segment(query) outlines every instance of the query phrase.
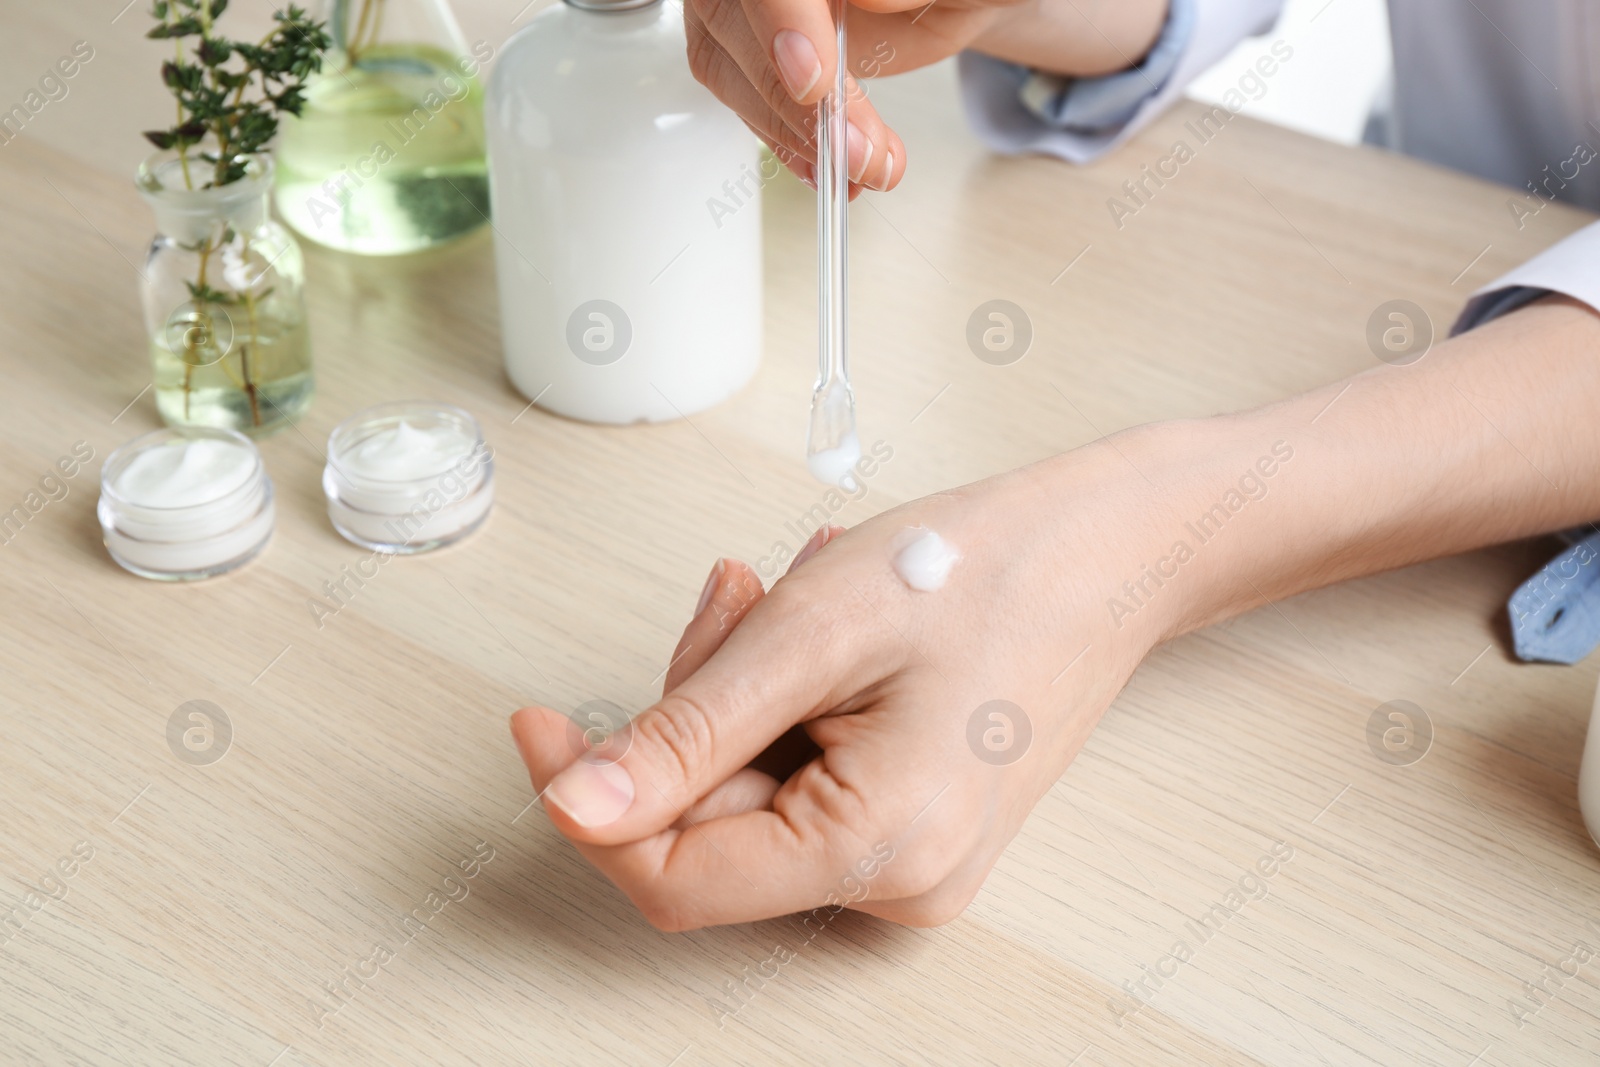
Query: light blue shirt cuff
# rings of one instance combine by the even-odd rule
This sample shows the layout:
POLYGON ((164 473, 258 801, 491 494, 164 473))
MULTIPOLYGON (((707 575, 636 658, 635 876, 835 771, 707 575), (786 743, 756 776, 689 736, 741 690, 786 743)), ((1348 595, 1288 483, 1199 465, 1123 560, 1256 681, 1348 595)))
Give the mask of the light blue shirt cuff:
POLYGON ((1600 534, 1591 526, 1562 534, 1564 539, 1580 538, 1516 590, 1508 605, 1515 654, 1522 660, 1574 664, 1586 657, 1600 642, 1600 534))
POLYGON ((1141 63, 1130 69, 1098 77, 1076 78, 1042 73, 1012 64, 1002 64, 1012 69, 1020 100, 1028 111, 1051 127, 1082 133, 1098 134, 1116 130, 1131 121, 1142 104, 1159 93, 1175 71, 1194 32, 1197 19, 1197 0, 1169 0, 1168 16, 1162 32, 1141 63))

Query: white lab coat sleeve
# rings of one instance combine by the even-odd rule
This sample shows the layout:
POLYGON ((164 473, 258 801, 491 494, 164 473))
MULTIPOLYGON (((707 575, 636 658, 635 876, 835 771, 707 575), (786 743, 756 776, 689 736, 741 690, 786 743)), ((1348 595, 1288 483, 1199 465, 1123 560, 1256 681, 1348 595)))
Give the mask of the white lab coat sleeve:
MULTIPOLYGON (((1174 62, 1163 62, 1159 76, 1145 79, 1138 70, 1106 76, 1117 79, 1139 77, 1146 88, 1144 98, 1131 108, 1131 116, 1104 127, 1091 127, 1050 121, 1023 99, 1026 91, 1038 92, 1025 68, 970 51, 960 54, 958 61, 965 107, 975 131, 992 149, 1009 154, 1032 152, 1050 154, 1074 163, 1086 163, 1114 149, 1149 123, 1181 96, 1190 82, 1222 58, 1243 39, 1267 32, 1276 21, 1284 0, 1188 0, 1190 22, 1174 62)), ((1061 79, 1062 91, 1069 92, 1102 79, 1061 79)), ((1163 42, 1159 40, 1150 58, 1159 60, 1163 42)))
POLYGON ((1453 335, 1469 330, 1546 295, 1560 293, 1600 310, 1600 221, 1576 232, 1473 294, 1451 331, 1453 335))

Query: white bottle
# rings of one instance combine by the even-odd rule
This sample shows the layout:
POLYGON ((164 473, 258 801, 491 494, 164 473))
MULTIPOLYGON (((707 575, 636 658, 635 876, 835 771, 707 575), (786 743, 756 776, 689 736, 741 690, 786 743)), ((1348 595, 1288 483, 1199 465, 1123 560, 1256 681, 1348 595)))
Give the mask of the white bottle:
POLYGON ((681 9, 658 0, 567 0, 544 10, 502 48, 485 99, 503 338, 508 374, 518 390, 550 412, 603 424, 664 420, 694 414, 725 400, 750 380, 759 364, 762 335, 761 187, 764 177, 755 136, 688 71, 681 9))

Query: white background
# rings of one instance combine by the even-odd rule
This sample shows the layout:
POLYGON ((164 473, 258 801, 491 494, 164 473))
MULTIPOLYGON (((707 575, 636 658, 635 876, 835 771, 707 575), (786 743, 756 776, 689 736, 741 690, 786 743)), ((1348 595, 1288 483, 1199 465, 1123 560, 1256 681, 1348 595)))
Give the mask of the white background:
POLYGON ((1247 105, 1246 112, 1255 118, 1278 123, 1303 132, 1345 143, 1359 142, 1368 113, 1387 80, 1391 64, 1389 30, 1384 0, 1288 0, 1278 26, 1264 38, 1247 41, 1190 86, 1191 97, 1216 104, 1263 50, 1263 42, 1283 39, 1294 48, 1294 58, 1273 77, 1271 92, 1247 105))

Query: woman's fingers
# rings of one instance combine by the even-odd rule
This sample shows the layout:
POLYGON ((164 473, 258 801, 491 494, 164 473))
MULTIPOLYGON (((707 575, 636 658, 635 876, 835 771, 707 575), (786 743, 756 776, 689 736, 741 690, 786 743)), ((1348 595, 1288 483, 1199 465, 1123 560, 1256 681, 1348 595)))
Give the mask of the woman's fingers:
POLYGON ((843 531, 830 526, 816 532, 774 590, 763 595, 752 571, 736 561, 719 561, 681 645, 666 699, 640 716, 619 760, 608 765, 576 757, 567 718, 544 708, 526 708, 513 717, 513 734, 554 822, 659 928, 678 929, 753 920, 806 909, 866 908, 918 925, 943 920, 942 895, 961 905, 946 884, 973 844, 950 817, 964 788, 964 739, 944 736, 965 720, 942 705, 958 699, 934 672, 905 675, 898 642, 874 640, 890 630, 876 614, 854 612, 863 599, 836 571, 850 555, 816 570, 816 559, 843 531), (653 715, 670 715, 674 697, 706 710, 705 734, 650 725, 653 715), (798 756, 775 776, 749 767, 751 739, 770 754, 790 740, 798 756), (585 827, 572 808, 614 806, 623 791, 630 799, 609 823, 585 827), (877 694, 870 712, 813 718, 868 690, 877 694), (810 720, 805 730, 777 729, 775 724, 810 720), (618 789, 619 771, 634 788, 618 789), (719 764, 731 750, 738 765, 719 764))
POLYGON ((808 540, 786 570, 785 577, 793 573, 829 543, 839 537, 845 532, 843 527, 835 524, 819 528, 808 540))
MULTIPOLYGON (((513 738, 528 769, 537 794, 543 795, 551 780, 572 762, 572 733, 568 718, 552 709, 535 706, 520 710, 510 720, 513 738)), ((776 779, 755 769, 746 768, 736 773, 686 810, 673 824, 678 829, 686 829, 697 823, 764 808, 769 805, 780 784, 776 779)), ((580 849, 593 861, 592 851, 601 846, 579 845, 580 849)))
MULTIPOLYGON (((664 682, 663 693, 671 692, 710 658, 766 592, 755 570, 741 560, 719 559, 710 572, 693 616, 674 651, 664 682)), ((791 573, 828 543, 844 533, 844 526, 830 525, 816 531, 793 560, 785 574, 791 573)))
MULTIPOLYGON (((669 694, 707 662, 765 594, 759 578, 749 565, 735 559, 719 559, 709 574, 694 614, 674 651, 662 690, 669 694)), ((552 709, 527 708, 512 718, 512 731, 538 791, 542 795, 552 779, 578 759, 588 755, 584 737, 552 709)), ((689 805, 684 815, 694 821, 734 814, 767 805, 780 782, 769 774, 747 768, 738 771, 689 805)), ((817 531, 791 564, 790 573, 845 530, 836 524, 817 531)), ((600 763, 604 754, 595 754, 590 761, 600 763)), ((631 736, 624 734, 617 740, 631 742, 631 736)))
MULTIPOLYGON (((754 570, 739 560, 719 560, 712 570, 696 610, 675 651, 663 691, 669 693, 707 661, 765 592, 754 570)), ((755 759, 753 766, 740 770, 690 807, 674 826, 684 830, 699 822, 766 808, 788 773, 816 755, 815 746, 802 736, 795 740, 799 728, 793 728, 755 759), (783 766, 779 778, 764 770, 783 766), (792 758, 788 753, 808 749, 802 758, 792 758)), ((790 573, 831 538, 843 533, 843 527, 835 526, 819 529, 790 566, 790 573)))
MULTIPOLYGON (((688 60, 695 77, 748 123, 800 177, 808 177, 784 155, 788 152, 814 165, 816 155, 817 102, 832 83, 834 65, 831 33, 826 36, 828 54, 820 81, 796 99, 778 66, 778 56, 798 71, 791 53, 799 44, 801 29, 783 25, 774 30, 773 40, 783 39, 783 46, 764 44, 762 36, 769 26, 753 27, 752 18, 767 19, 774 27, 784 19, 797 20, 784 12, 766 13, 773 4, 757 3, 747 8, 734 0, 702 0, 685 7, 688 60)), ((853 78, 848 85, 847 168, 851 182, 882 191, 892 187, 904 169, 905 149, 898 136, 889 129, 853 78)), ((794 11, 809 11, 813 4, 792 4, 794 11)), ((826 5, 819 6, 825 29, 828 25, 826 5)))
POLYGON ((659 701, 635 717, 608 750, 623 752, 613 763, 579 759, 559 773, 545 792, 546 808, 560 829, 575 839, 604 845, 639 839, 668 827, 697 801, 742 768, 796 723, 806 722, 838 706, 896 670, 906 657, 905 645, 846 580, 823 573, 814 579, 799 576, 780 582, 754 605, 709 660, 659 701))
POLYGON ((762 583, 752 567, 739 560, 719 559, 712 569, 692 617, 672 655, 663 686, 663 693, 669 693, 701 667, 723 643, 764 594, 762 583))
POLYGON ((748 76, 739 60, 691 8, 685 8, 688 63, 694 76, 722 102, 742 118, 760 134, 776 152, 781 148, 807 159, 814 159, 814 150, 809 144, 812 132, 806 117, 815 112, 785 102, 781 97, 776 105, 762 94, 748 76))
POLYGON ((526 766, 537 794, 541 796, 553 778, 579 756, 571 742, 572 722, 558 711, 534 704, 511 715, 510 726, 513 739, 526 766))
MULTIPOLYGON (((954 830, 965 790, 955 782, 947 756, 950 741, 931 729, 917 736, 867 723, 853 724, 830 719, 841 742, 794 774, 762 808, 720 816, 708 797, 703 811, 681 813, 671 826, 636 841, 607 845, 578 841, 580 852, 628 895, 654 925, 671 931, 750 920, 826 907, 884 907, 898 898, 919 896, 940 888, 970 848, 970 834, 954 830)), ((736 810, 762 790, 756 771, 742 771, 720 789, 721 802, 736 810)), ((519 712, 514 729, 519 740, 559 726, 543 708, 519 712)), ((939 916, 913 908, 900 910, 902 921, 929 923, 939 916)), ((546 766, 541 756, 524 751, 531 769, 546 766)), ((909 724, 921 718, 921 708, 896 717, 909 724)))
POLYGON ((703 822, 767 808, 781 785, 776 778, 751 768, 739 771, 689 808, 673 827, 680 830, 687 829, 703 822))
MULTIPOLYGON (((931 730, 919 741, 892 731, 839 724, 848 737, 830 756, 818 757, 783 785, 755 770, 741 770, 667 828, 638 841, 609 846, 577 841, 579 852, 627 894, 653 924, 668 931, 754 920, 814 909, 848 906, 910 925, 934 925, 954 917, 982 882, 958 889, 953 874, 969 843, 951 829, 963 801, 950 776, 941 774, 943 740, 931 730)), ((537 789, 562 767, 557 751, 567 735, 567 719, 553 710, 533 707, 513 716, 513 732, 537 789)))
MULTIPOLYGON (((822 902, 827 879, 815 872, 831 869, 830 850, 839 847, 838 833, 798 833, 788 820, 798 815, 789 804, 784 815, 761 808, 698 820, 681 812, 669 827, 637 841, 611 846, 576 840, 577 849, 628 896, 656 927, 675 930, 769 917, 822 902)), ((512 716, 512 732, 537 790, 547 793, 549 781, 563 768, 561 749, 566 733, 566 717, 548 708, 528 707, 512 716)), ((723 795, 722 802, 737 805, 744 790, 756 791, 757 783, 742 778, 723 795)))
MULTIPOLYGON (((709 574, 692 618, 672 655, 662 692, 669 692, 698 669, 718 649, 737 624, 765 592, 754 570, 741 560, 719 558, 709 574)), ((596 761, 607 758, 607 752, 592 752, 587 738, 568 718, 551 709, 533 706, 514 714, 510 723, 514 739, 530 772, 536 791, 542 795, 550 781, 575 760, 587 755, 596 761)))

